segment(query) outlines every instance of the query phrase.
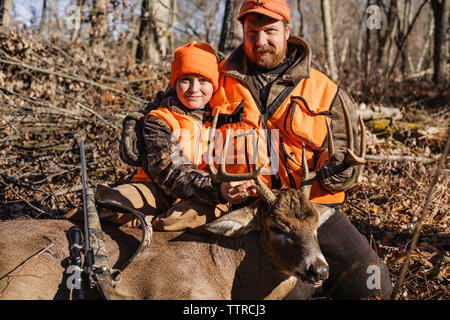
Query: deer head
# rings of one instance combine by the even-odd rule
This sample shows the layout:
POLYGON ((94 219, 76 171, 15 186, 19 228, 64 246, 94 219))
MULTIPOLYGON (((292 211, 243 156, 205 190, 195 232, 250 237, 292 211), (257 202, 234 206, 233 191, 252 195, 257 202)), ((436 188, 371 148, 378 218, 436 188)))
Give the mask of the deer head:
MULTIPOLYGON (((288 275, 308 280, 319 286, 328 276, 328 265, 319 248, 317 237, 317 229, 320 223, 319 211, 316 206, 312 205, 309 200, 311 183, 304 183, 301 189, 286 189, 274 191, 270 190, 260 177, 262 170, 267 163, 249 173, 243 174, 228 174, 225 169, 225 157, 229 140, 229 132, 227 131, 223 148, 221 154, 218 169, 213 165, 213 156, 212 139, 216 128, 219 111, 214 116, 208 142, 207 159, 208 169, 212 180, 216 183, 254 179, 255 187, 260 199, 250 205, 234 211, 200 228, 210 232, 227 236, 242 236, 253 230, 260 232, 260 242, 261 246, 270 259, 273 265, 288 275)), ((314 174, 309 172, 305 152, 303 152, 303 181, 307 182, 314 178, 314 174)))

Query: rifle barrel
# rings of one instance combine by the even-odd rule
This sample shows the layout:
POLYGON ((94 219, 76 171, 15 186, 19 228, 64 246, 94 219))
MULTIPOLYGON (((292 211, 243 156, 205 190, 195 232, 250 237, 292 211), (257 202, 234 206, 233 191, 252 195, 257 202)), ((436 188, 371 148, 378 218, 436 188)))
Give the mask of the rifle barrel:
POLYGON ((88 212, 87 181, 87 174, 85 154, 85 149, 84 142, 83 139, 80 143, 81 170, 82 179, 83 195, 84 222, 84 232, 85 236, 84 243, 84 249, 85 257, 88 261, 87 262, 88 274, 92 274, 93 257, 90 246, 90 238, 88 220, 88 212))

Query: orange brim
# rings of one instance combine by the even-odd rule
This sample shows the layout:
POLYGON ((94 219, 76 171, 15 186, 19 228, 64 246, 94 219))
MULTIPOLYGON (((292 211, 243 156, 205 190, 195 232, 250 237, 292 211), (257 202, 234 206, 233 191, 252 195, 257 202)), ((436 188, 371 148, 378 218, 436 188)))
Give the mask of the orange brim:
POLYGON ((244 17, 246 15, 250 13, 256 13, 261 14, 267 16, 276 20, 281 20, 285 18, 282 15, 267 9, 263 8, 255 8, 250 10, 249 10, 238 16, 238 21, 242 22, 242 20, 244 17))

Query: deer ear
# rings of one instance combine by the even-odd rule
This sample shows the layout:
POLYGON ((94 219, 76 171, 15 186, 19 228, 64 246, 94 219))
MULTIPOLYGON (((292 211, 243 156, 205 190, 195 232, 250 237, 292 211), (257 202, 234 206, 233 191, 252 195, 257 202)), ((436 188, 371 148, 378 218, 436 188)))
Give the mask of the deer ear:
MULTIPOLYGON (((253 204, 231 212, 223 216, 212 222, 193 230, 194 232, 207 233, 211 233, 225 236, 230 237, 235 237, 242 236, 246 234, 252 230, 260 230, 259 217, 258 211, 259 206, 253 204)), ((259 203, 259 201, 254 201, 259 203)))

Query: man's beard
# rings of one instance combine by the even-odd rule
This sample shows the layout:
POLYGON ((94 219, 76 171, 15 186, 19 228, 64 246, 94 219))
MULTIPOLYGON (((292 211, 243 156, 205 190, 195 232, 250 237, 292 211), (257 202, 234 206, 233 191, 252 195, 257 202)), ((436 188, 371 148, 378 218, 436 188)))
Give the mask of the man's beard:
POLYGON ((253 52, 253 62, 259 67, 265 68, 269 68, 277 66, 283 62, 286 56, 286 44, 284 44, 284 48, 277 54, 276 52, 276 48, 272 46, 268 45, 261 47, 256 48, 253 52), (267 53, 263 55, 259 55, 262 53, 267 53))

